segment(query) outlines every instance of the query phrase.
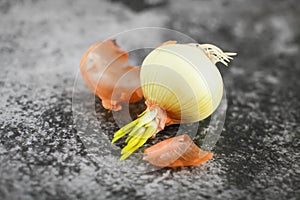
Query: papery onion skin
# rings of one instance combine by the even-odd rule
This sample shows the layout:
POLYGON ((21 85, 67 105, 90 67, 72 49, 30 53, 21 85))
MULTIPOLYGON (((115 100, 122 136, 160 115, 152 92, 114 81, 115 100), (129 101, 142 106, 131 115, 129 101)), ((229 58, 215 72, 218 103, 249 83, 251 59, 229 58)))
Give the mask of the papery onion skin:
POLYGON ((97 95, 102 101, 103 106, 107 109, 116 111, 122 109, 121 102, 127 102, 125 101, 133 102, 140 101, 143 97, 142 92, 140 86, 140 81, 139 76, 140 72, 140 68, 135 66, 126 66, 128 59, 128 53, 119 47, 114 40, 105 40, 105 41, 97 43, 90 47, 81 59, 80 64, 80 70, 84 81, 93 93, 97 95))
POLYGON ((143 160, 150 162, 153 165, 161 167, 173 167, 192 166, 196 166, 204 163, 209 160, 213 157, 213 153, 204 151, 199 148, 187 134, 177 136, 160 142, 146 149, 145 148, 143 160))

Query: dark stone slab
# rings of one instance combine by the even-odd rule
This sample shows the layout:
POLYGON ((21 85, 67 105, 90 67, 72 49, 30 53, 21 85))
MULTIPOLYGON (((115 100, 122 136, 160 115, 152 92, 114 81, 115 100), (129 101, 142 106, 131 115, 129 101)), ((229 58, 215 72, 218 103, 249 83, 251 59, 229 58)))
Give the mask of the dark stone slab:
MULTIPOLYGON (((163 4, 149 9, 142 9, 137 13, 126 6, 117 2, 105 1, 19 1, 0 1, 0 95, 0 199, 180 199, 300 199, 300 125, 300 102, 299 84, 300 68, 299 64, 300 32, 299 24, 300 10, 297 0, 277 1, 180 1, 142 1, 148 5, 163 4), (76 79, 80 57, 90 45, 111 35, 128 29, 142 26, 158 26, 170 28, 183 32, 201 43, 213 43, 226 50, 231 50, 240 53, 228 68, 218 65, 224 77, 228 104, 225 126, 220 139, 214 149, 214 158, 207 163, 198 167, 187 167, 172 169, 156 169, 137 159, 129 159, 123 162, 118 161, 119 151, 123 144, 112 145, 108 142, 118 127, 111 112, 106 111, 95 97, 85 88, 77 91, 75 81, 80 82, 80 76, 76 79)), ((149 141, 148 146, 158 141, 172 136, 178 127, 171 126, 153 141, 149 141)), ((138 107, 131 105, 131 111, 133 116, 144 108, 141 102, 138 107)), ((142 41, 146 39, 141 34, 140 38, 128 38, 128 44, 132 39, 142 41)), ((202 132, 206 128, 207 122, 203 122, 198 131, 202 132)), ((165 40, 172 39, 167 35, 163 35, 165 40)))

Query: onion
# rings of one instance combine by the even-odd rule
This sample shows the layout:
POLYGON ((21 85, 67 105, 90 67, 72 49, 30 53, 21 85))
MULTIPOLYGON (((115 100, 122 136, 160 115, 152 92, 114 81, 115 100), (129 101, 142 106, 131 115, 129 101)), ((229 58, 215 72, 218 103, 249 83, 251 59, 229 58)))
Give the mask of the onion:
POLYGON ((174 42, 166 42, 148 54, 142 64, 140 75, 141 86, 147 107, 145 111, 135 120, 122 128, 114 134, 113 143, 122 137, 129 133, 128 137, 126 140, 127 144, 122 150, 121 160, 125 159, 137 149, 143 145, 150 137, 153 137, 166 126, 173 124, 197 122, 206 118, 214 112, 220 103, 223 93, 223 82, 221 74, 214 63, 221 62, 226 65, 236 53, 225 53, 221 50, 213 45, 207 44, 174 44, 174 42))

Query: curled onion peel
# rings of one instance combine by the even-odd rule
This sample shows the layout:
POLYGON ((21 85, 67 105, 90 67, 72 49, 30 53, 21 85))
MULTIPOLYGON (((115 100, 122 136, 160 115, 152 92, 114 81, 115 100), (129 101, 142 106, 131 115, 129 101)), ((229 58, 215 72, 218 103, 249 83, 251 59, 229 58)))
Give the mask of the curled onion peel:
POLYGON ((143 98, 142 91, 140 87, 140 81, 139 76, 140 72, 140 68, 136 66, 126 66, 128 59, 128 53, 119 47, 114 40, 105 40, 105 41, 97 43, 91 46, 83 56, 80 62, 80 69, 83 79, 92 92, 96 94, 102 101, 102 105, 107 109, 116 111, 122 109, 121 102, 135 102, 140 100, 143 98))
POLYGON ((147 161, 156 166, 163 167, 168 167, 191 166, 195 166, 203 163, 209 160, 213 157, 213 153, 204 151, 199 148, 187 134, 174 137, 158 143, 148 148, 144 151, 144 155, 143 160, 147 161))
MULTIPOLYGON (((178 44, 174 41, 169 41, 164 43, 149 53, 143 62, 140 75, 141 85, 147 107, 145 111, 135 120, 122 128, 115 133, 112 142, 113 143, 127 134, 130 134, 126 140, 127 144, 121 151, 121 160, 125 159, 141 146, 151 137, 153 137, 166 126, 173 124, 197 122, 206 118, 214 112, 220 103, 223 93, 223 82, 221 74, 215 65, 218 61, 227 65, 236 53, 224 52, 214 45, 208 44, 178 44)), ((144 159, 159 166, 162 166, 157 164, 155 156, 149 156, 151 153, 151 149, 156 151, 153 155, 164 155, 164 148, 157 152, 158 148, 171 143, 175 144, 177 140, 182 141, 186 141, 187 146, 176 146, 186 150, 181 152, 178 157, 175 156, 175 163, 163 164, 165 166, 185 166, 201 164, 212 157, 212 153, 204 152, 196 146, 187 147, 195 144, 190 142, 188 135, 182 138, 172 138, 157 144, 145 150, 144 159), (187 157, 185 152, 198 149, 198 162, 196 157, 185 162, 179 159, 187 157)), ((174 157, 174 152, 169 152, 169 161, 174 157)))

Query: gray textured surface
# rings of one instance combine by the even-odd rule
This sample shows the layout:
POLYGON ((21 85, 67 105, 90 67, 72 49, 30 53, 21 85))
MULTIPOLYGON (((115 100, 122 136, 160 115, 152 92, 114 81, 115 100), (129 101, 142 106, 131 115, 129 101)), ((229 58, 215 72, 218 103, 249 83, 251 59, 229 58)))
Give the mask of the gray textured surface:
MULTIPOLYGON (((244 0, 228 1, 171 1, 164 5, 164 1, 144 1, 150 4, 162 4, 161 7, 155 7, 136 12, 120 2, 95 1, 5 1, 0 1, 0 95, 0 199, 6 200, 23 199, 189 199, 300 199, 300 125, 299 61, 300 37, 300 7, 298 1, 248 1, 244 0), (121 31, 141 26, 160 26, 175 29, 191 36, 201 43, 213 43, 225 49, 237 51, 239 55, 229 68, 220 67, 227 87, 228 105, 225 129, 214 151, 215 155, 213 159, 200 167, 165 169, 142 173, 144 164, 133 163, 129 160, 120 163, 117 156, 111 156, 110 152, 118 149, 118 147, 108 147, 100 141, 93 141, 93 135, 80 138, 80 132, 73 122, 72 111, 72 89, 80 58, 89 45, 121 31), (85 144, 95 143, 94 148, 87 148, 85 144)), ((91 121, 93 113, 80 113, 86 117, 82 124, 89 124, 87 128, 95 131, 99 130, 99 121, 104 121, 101 134, 108 138, 117 128, 110 114, 103 110, 97 102, 97 121, 91 121)), ((79 107, 90 106, 82 102, 79 107)), ((144 41, 143 36, 134 39, 144 41)), ((140 8, 149 7, 141 4, 140 8)))

